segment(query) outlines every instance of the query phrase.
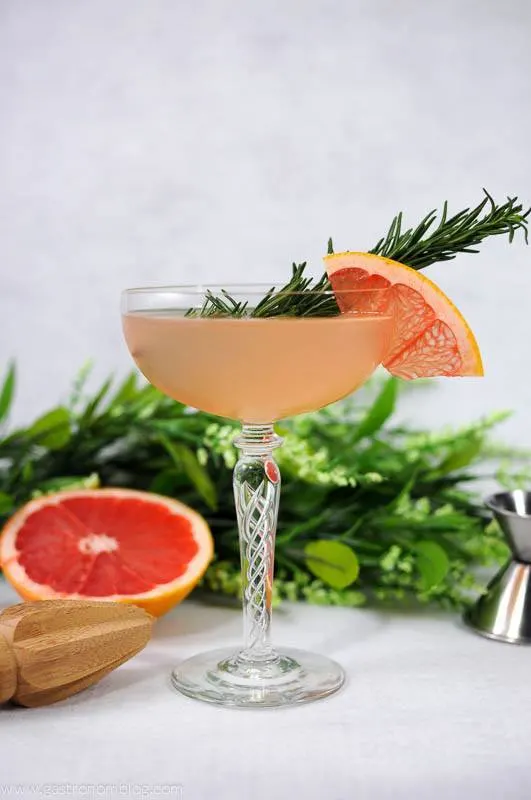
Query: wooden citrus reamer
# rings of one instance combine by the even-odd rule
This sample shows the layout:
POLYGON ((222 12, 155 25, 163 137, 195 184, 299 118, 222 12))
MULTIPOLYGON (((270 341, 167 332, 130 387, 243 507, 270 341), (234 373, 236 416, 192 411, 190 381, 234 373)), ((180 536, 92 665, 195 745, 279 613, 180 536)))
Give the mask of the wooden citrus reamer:
POLYGON ((151 637, 153 618, 140 607, 103 601, 63 600, 50 600, 15 605, 0 613, 0 704, 9 700, 27 707, 47 705, 66 698, 92 685, 143 649, 151 637))

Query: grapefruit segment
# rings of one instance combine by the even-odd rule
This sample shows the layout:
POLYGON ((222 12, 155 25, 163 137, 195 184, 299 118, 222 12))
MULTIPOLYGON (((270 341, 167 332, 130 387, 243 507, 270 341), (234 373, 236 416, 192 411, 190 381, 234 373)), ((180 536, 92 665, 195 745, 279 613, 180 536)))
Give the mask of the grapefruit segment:
POLYGON ((406 379, 440 376, 482 376, 483 372, 481 356, 475 337, 463 316, 437 285, 417 271, 405 265, 374 254, 353 252, 331 254, 324 258, 328 276, 341 312, 375 310, 375 296, 371 292, 356 294, 353 289, 365 290, 390 287, 390 293, 383 293, 380 303, 384 302, 394 321, 390 349, 383 364, 391 374, 406 379))
POLYGON ((186 596, 200 579, 213 555, 213 540, 207 524, 199 514, 176 500, 148 493, 123 489, 65 491, 33 500, 12 517, 5 526, 0 542, 0 563, 6 577, 23 598, 29 600, 58 598, 103 599, 139 605, 155 616, 162 614, 186 596))

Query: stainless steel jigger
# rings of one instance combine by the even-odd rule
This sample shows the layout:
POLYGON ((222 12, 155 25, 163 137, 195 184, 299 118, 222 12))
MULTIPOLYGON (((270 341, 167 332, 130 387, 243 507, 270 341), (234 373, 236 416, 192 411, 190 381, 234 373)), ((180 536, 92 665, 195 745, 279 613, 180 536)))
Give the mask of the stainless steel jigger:
POLYGON ((486 499, 486 506, 491 509, 501 528, 512 551, 512 558, 490 582, 485 593, 464 616, 465 623, 477 632, 487 637, 501 641, 518 644, 531 644, 531 492, 516 491, 494 494, 486 499))

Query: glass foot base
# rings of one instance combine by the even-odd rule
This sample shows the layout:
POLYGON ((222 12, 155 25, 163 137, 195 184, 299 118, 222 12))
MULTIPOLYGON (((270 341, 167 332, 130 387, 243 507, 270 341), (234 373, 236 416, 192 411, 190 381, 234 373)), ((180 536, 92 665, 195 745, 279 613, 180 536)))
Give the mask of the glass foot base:
POLYGON ((286 649, 267 660, 258 663, 248 661, 232 650, 221 649, 199 654, 181 663, 173 672, 171 678, 173 686, 185 695, 203 701, 225 706, 248 708, 253 707, 277 707, 313 701, 327 696, 335 692, 343 685, 345 678, 342 668, 335 662, 323 656, 294 649, 286 649))

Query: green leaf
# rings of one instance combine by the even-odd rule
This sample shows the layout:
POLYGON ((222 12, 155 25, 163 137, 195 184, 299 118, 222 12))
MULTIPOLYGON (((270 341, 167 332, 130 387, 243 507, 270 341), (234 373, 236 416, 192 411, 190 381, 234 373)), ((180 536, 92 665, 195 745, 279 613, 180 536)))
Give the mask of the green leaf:
POLYGON ((422 589, 427 591, 433 587, 439 585, 447 575, 450 568, 450 563, 446 552, 437 542, 429 540, 417 542, 414 546, 414 551, 416 555, 416 563, 420 576, 422 589))
POLYGON ((107 395, 112 384, 112 378, 108 378, 103 384, 100 389, 93 398, 89 401, 81 415, 80 422, 83 424, 90 422, 93 418, 100 405, 107 395))
POLYGON ((178 475, 175 467, 170 467, 172 468, 165 469, 156 474, 148 487, 150 492, 163 495, 172 496, 178 483, 178 475))
POLYGON ((75 411, 78 405, 81 401, 86 384, 93 367, 92 361, 88 360, 81 368, 74 379, 71 394, 68 403, 70 410, 75 411))
POLYGON ((62 407, 58 407, 40 417, 28 430, 28 436, 33 439, 38 444, 51 450, 55 450, 60 449, 68 443, 71 437, 71 432, 70 415, 66 408, 62 407))
POLYGON ((372 435, 378 431, 392 414, 395 408, 398 390, 398 381, 394 378, 389 378, 385 383, 382 389, 364 418, 360 423, 355 434, 355 441, 372 435))
POLYGON ((190 448, 181 443, 172 443, 165 437, 160 437, 161 442, 177 466, 183 469, 189 479, 203 499, 211 509, 215 509, 217 505, 217 494, 216 489, 207 471, 199 462, 196 456, 190 448))
POLYGON ((359 573, 359 563, 355 552, 347 545, 339 541, 327 540, 317 540, 309 543, 305 546, 305 552, 308 569, 317 577, 334 588, 341 589, 347 587, 355 581, 359 573))
POLYGON ((435 471, 439 475, 444 475, 450 473, 468 466, 475 460, 482 450, 483 442, 483 437, 479 436, 469 438, 456 446, 453 452, 451 452, 435 471))
POLYGON ((137 375, 135 372, 131 372, 121 383, 111 401, 111 406, 119 406, 135 397, 137 393, 137 375))
POLYGON ((29 483, 32 481, 34 473, 34 467, 32 461, 26 461, 23 465, 21 471, 21 476, 23 483, 29 483))
POLYGON ((9 514, 14 508, 14 503, 13 499, 10 495, 0 491, 0 514, 2 515, 9 514))
POLYGON ((7 417, 10 409, 14 393, 15 383, 15 376, 16 372, 14 363, 11 363, 8 369, 6 377, 0 391, 0 422, 7 417))

